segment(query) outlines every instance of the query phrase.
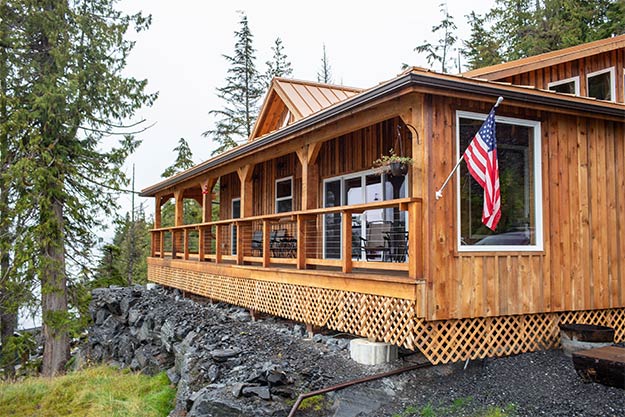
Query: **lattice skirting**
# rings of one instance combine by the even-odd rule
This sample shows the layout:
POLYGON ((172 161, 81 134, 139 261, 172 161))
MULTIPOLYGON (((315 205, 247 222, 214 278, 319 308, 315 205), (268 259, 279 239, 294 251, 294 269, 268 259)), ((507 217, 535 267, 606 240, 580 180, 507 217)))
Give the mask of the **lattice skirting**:
POLYGON ((616 342, 625 341, 625 309, 613 309, 509 316, 431 321, 416 317, 414 302, 409 300, 337 290, 222 276, 164 266, 148 265, 149 279, 160 284, 176 288, 203 296, 293 320, 379 340, 420 351, 434 364, 489 357, 503 356, 558 347, 560 342, 558 324, 571 322, 606 325, 616 328, 616 342))

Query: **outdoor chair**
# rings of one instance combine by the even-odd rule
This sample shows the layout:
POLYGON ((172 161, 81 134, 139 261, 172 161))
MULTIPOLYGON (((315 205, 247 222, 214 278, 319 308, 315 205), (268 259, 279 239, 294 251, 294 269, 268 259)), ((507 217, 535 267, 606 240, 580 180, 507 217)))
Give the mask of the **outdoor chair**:
POLYGON ((256 230, 258 231, 254 231, 252 238, 251 245, 252 255, 254 256, 255 253, 258 253, 258 256, 262 256, 263 246, 263 234, 262 230, 256 230))
POLYGON ((386 233, 390 232, 390 224, 385 222, 372 222, 367 224, 366 238, 361 237, 362 243, 362 249, 365 254, 365 260, 370 261, 374 260, 381 261, 386 261, 389 251, 389 247, 384 238, 386 233))
POLYGON ((408 251, 408 232, 403 229, 394 229, 385 233, 384 237, 386 244, 388 247, 388 260, 392 262, 405 262, 407 257, 408 251))

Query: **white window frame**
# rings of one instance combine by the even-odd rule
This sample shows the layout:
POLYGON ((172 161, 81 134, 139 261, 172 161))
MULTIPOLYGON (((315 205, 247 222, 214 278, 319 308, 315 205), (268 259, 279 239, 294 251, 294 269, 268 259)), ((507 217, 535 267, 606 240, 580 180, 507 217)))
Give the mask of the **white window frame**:
POLYGON ((291 212, 294 208, 294 200, 293 196, 294 182, 293 176, 288 176, 282 178, 276 179, 274 185, 274 212, 278 214, 278 203, 282 201, 291 200, 291 212), (291 184, 290 196, 286 197, 282 197, 278 198, 277 193, 278 183, 282 182, 290 180, 291 184))
MULTIPOLYGON (((231 224, 231 255, 234 255, 233 256, 237 254, 236 244, 237 244, 236 240, 238 239, 238 229, 236 233, 237 235, 235 240, 235 235, 234 231, 237 227, 236 223, 231 224)), ((239 202, 239 206, 241 210, 241 208, 240 203, 241 199, 242 198, 238 197, 236 198, 232 198, 231 203, 231 218, 235 218, 233 217, 234 211, 234 206, 235 202, 239 202)), ((240 218, 240 216, 236 218, 240 218)))
POLYGON ((589 97, 589 87, 588 83, 590 78, 596 76, 606 73, 610 73, 611 100, 600 100, 603 101, 614 102, 616 101, 615 68, 614 66, 612 67, 593 72, 586 75, 586 96, 589 97))
MULTIPOLYGON (((456 199, 457 225, 457 252, 530 252, 543 251, 544 247, 543 236, 543 212, 542 189, 542 164, 541 141, 541 123, 538 121, 498 116, 496 116, 496 123, 512 124, 522 126, 532 127, 534 131, 533 145, 534 149, 533 173, 534 177, 534 183, 535 241, 535 245, 461 245, 461 211, 460 202, 461 198, 460 191, 460 171, 459 168, 455 174, 457 187, 456 199)), ((456 160, 460 159, 460 119, 465 118, 483 121, 487 118, 487 114, 462 111, 456 111, 456 160)))
MULTIPOLYGON (((340 190, 341 200, 342 202, 345 191, 345 181, 350 179, 359 177, 364 178, 377 172, 374 168, 366 170, 345 174, 323 179, 322 184, 322 207, 326 208, 326 183, 329 182, 340 180, 340 190)), ((325 259, 326 248, 325 220, 322 224, 322 255, 325 259)), ((410 192, 410 175, 405 175, 406 187, 407 196, 410 192)), ((366 200, 366 187, 363 187, 363 201, 366 200)), ((343 259, 342 244, 340 250, 341 251, 339 259, 343 259)), ((340 234, 340 239, 343 240, 343 231, 341 227, 340 234)), ((389 174, 381 174, 383 185, 385 178, 384 176, 389 174)), ((406 231, 408 226, 409 219, 406 223, 406 231)))
POLYGON ((575 76, 570 78, 559 80, 548 83, 548 90, 552 91, 551 88, 552 87, 572 82, 574 83, 575 95, 578 96, 580 95, 580 78, 579 76, 575 76))

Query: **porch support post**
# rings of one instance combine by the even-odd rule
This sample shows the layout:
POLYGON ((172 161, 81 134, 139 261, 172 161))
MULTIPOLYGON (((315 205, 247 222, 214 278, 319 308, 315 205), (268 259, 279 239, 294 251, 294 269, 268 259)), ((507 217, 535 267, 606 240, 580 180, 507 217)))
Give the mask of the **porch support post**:
POLYGON ((162 205, 162 197, 160 194, 156 194, 155 199, 155 205, 154 224, 154 228, 157 229, 161 227, 162 221, 162 209, 161 211, 162 205))
POLYGON ((414 162, 410 169, 410 196, 414 198, 420 198, 420 201, 411 203, 408 208, 408 224, 409 238, 408 247, 409 277, 415 279, 423 279, 428 280, 429 274, 429 264, 426 260, 427 249, 430 241, 429 232, 429 217, 427 208, 429 199, 428 162, 427 157, 428 153, 430 128, 426 111, 428 107, 424 94, 415 94, 410 96, 409 102, 399 115, 407 125, 412 135, 411 149, 414 162))
MULTIPOLYGON (((308 210, 317 208, 319 199, 319 169, 316 161, 323 143, 312 143, 295 151, 302 168, 301 210, 308 210)), ((312 222, 307 222, 302 219, 301 224, 298 217, 298 234, 301 225, 301 236, 298 236, 297 248, 298 266, 299 269, 306 269, 306 264, 305 259, 308 257, 315 257, 317 241, 308 241, 309 238, 316 236, 316 225, 312 222)))
POLYGON ((352 211, 343 211, 342 214, 342 270, 343 273, 348 273, 352 272, 352 211))
POLYGON ((244 247, 243 243, 244 239, 244 226, 242 221, 236 221, 235 225, 237 232, 237 238, 235 243, 236 247, 236 261, 238 265, 242 265, 244 263, 243 259, 244 255, 244 247))
POLYGON ((306 246, 307 238, 306 215, 298 215, 297 218, 297 269, 306 269, 306 246))
POLYGON ((180 226, 184 224, 184 207, 183 190, 178 190, 174 192, 175 204, 175 217, 174 222, 175 220, 174 226, 180 226))
POLYGON ((188 261, 189 257, 189 229, 184 228, 183 233, 183 259, 188 261))
POLYGON ((254 164, 249 164, 244 166, 237 169, 237 173, 239 177, 241 185, 240 195, 241 203, 241 218, 249 217, 252 216, 253 210, 253 189, 252 176, 254 169, 254 164))
POLYGON ((223 238, 220 225, 216 225, 215 228, 215 262, 217 263, 221 263, 222 261, 222 253, 221 242, 223 238))
POLYGON ((212 190, 217 182, 217 178, 209 178, 201 184, 202 188, 202 222, 204 223, 212 221, 212 204, 213 198, 212 190))
POLYGON ((206 229, 202 226, 198 227, 198 260, 201 262, 205 260, 205 235, 206 229))

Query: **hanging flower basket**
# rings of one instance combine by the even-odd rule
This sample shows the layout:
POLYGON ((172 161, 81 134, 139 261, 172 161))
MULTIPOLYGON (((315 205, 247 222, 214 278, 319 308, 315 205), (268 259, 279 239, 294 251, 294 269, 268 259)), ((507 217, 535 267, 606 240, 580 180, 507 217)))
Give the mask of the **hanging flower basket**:
POLYGON ((378 174, 389 173, 389 172, 394 176, 403 176, 407 174, 409 165, 411 165, 414 161, 411 157, 396 155, 393 149, 389 149, 389 155, 383 155, 378 159, 373 162, 373 167, 378 174))

